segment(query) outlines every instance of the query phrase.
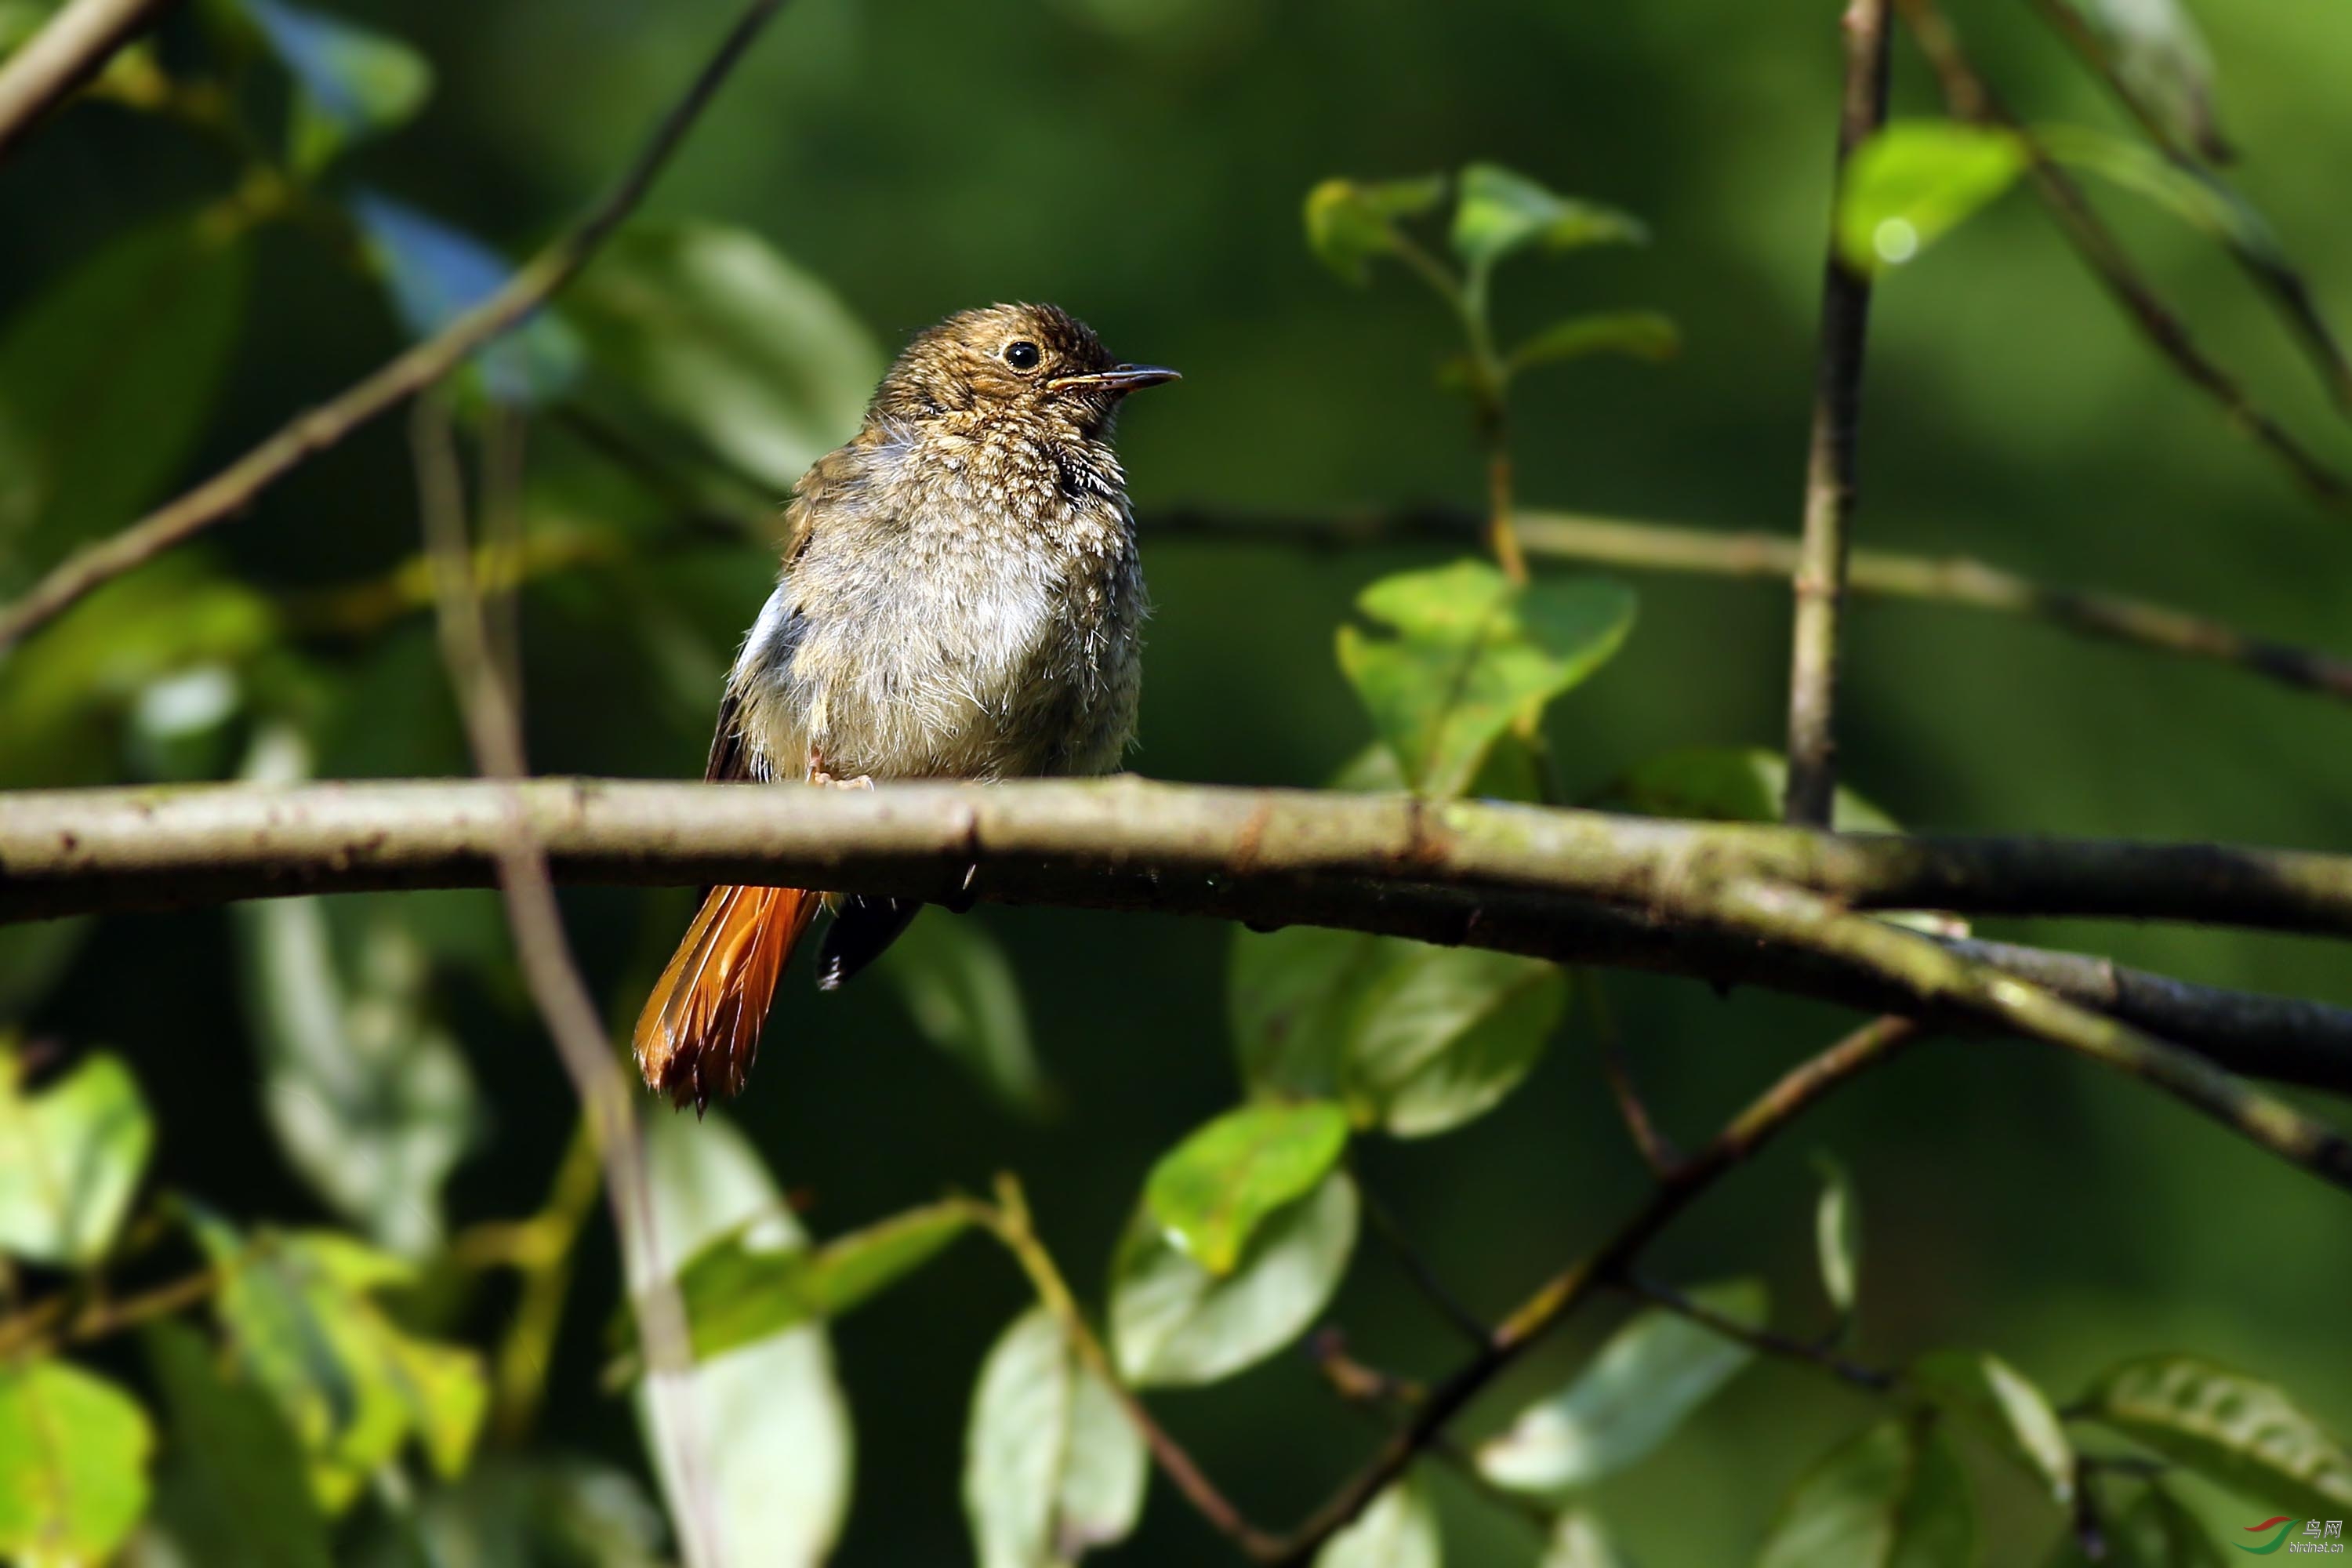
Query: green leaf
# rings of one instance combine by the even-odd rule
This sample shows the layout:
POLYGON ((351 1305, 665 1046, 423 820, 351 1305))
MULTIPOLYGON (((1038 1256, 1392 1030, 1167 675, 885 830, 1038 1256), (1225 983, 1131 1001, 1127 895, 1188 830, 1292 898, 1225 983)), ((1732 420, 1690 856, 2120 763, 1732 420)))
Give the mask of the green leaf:
POLYGON ((413 1269, 402 1260, 331 1231, 259 1232, 248 1241, 216 1216, 198 1215, 195 1232, 223 1279, 214 1305, 240 1371, 270 1394, 308 1456, 312 1492, 331 1513, 346 1509, 370 1476, 414 1437, 440 1474, 453 1477, 464 1469, 487 1408, 488 1386, 479 1358, 470 1352, 409 1334, 373 1298, 377 1290, 414 1283, 413 1269))
POLYGON ((70 1073, 37 1093, 26 1095, 16 1054, 0 1042, 0 1251, 36 1262, 64 1267, 89 1267, 106 1257, 121 1229, 153 1145, 153 1124, 130 1070, 111 1054, 93 1053, 84 1058, 70 1073))
POLYGON ((1394 635, 1378 636, 1349 625, 1339 628, 1339 662, 1416 792, 1434 798, 1454 798, 1469 785, 1498 741, 1516 726, 1534 724, 1547 704, 1589 677, 1616 651, 1632 626, 1635 602, 1630 590, 1602 579, 1584 578, 1514 587, 1494 567, 1466 560, 1441 569, 1398 574, 1372 584, 1359 595, 1359 608, 1394 635))
MULTIPOLYGON (((640 1382, 636 1394, 640 1421, 650 1436, 660 1411, 655 1401, 655 1379, 669 1376, 698 1468, 691 1499, 673 1471, 669 1445, 649 1442, 671 1519, 683 1519, 696 1506, 715 1529, 714 1560, 778 1568, 816 1568, 830 1553, 846 1511, 852 1464, 852 1434, 823 1324, 811 1321, 681 1373, 656 1373, 640 1382)), ((749 1140, 715 1111, 705 1120, 657 1116, 646 1125, 647 1168, 654 1193, 655 1230, 667 1257, 688 1258, 719 1237, 741 1231, 754 1247, 784 1249, 806 1246, 779 1188, 749 1140)))
POLYGON ((1442 1544, 1435 1510, 1419 1477, 1410 1474, 1381 1493, 1354 1522, 1332 1537, 1315 1558, 1316 1568, 1438 1568, 1442 1562, 1442 1544))
POLYGON ((785 1240, 765 1214, 722 1233, 690 1257, 677 1273, 696 1360, 708 1361, 813 1321, 845 1314, 927 1262, 973 1223, 969 1205, 948 1202, 914 1209, 812 1248, 785 1240))
POLYGON ((150 1325, 144 1335, 150 1363, 170 1419, 167 1462, 158 1482, 157 1513, 171 1538, 191 1562, 235 1562, 247 1568, 329 1568, 332 1561, 326 1523, 311 1494, 299 1446, 268 1394, 254 1384, 228 1376, 202 1336, 184 1323, 167 1320, 150 1325))
POLYGON ((591 370, 581 395, 590 408, 650 444, 682 444, 706 461, 720 461, 781 496, 814 460, 855 432, 884 361, 873 337, 825 284, 796 267, 753 232, 705 223, 639 221, 617 232, 565 298, 565 313, 586 344, 591 370))
MULTIPOLYGON (((1645 815, 1717 821, 1775 823, 1782 819, 1788 765, 1782 754, 1763 748, 1701 747, 1675 750, 1654 757, 1622 774, 1604 794, 1603 802, 1610 806, 1645 815)), ((1893 818, 1859 795, 1840 786, 1835 796, 1834 825, 1839 831, 1891 832, 1898 830, 1893 818)))
POLYGON ((2295 1405, 2282 1389, 2190 1354, 2157 1354, 2124 1362, 2100 1376, 2078 1405, 2088 1416, 2260 1505, 2322 1517, 2352 1510, 2352 1458, 2337 1439, 2295 1405))
POLYGON ((1018 978, 1000 945, 981 923, 927 909, 877 961, 875 971, 894 984, 920 1033, 933 1045, 963 1065, 1009 1110, 1035 1119, 1047 1115, 1057 1106, 1056 1091, 1037 1059, 1018 978))
POLYGON ((404 41, 283 0, 243 0, 244 8, 294 80, 295 89, 288 140, 289 160, 299 173, 316 174, 347 146, 387 133, 411 120, 430 96, 435 77, 429 61, 404 41))
POLYGON ((1577 1509, 1562 1512, 1556 1520, 1536 1568, 1631 1568, 1630 1561, 1590 1510, 1577 1509))
POLYGON ((2231 156, 2215 119, 2212 100, 2213 66, 2207 41, 2181 0, 2095 0, 2090 11, 2105 38, 2115 70, 2129 92, 2156 117, 2174 141, 2218 162, 2231 156))
POLYGON ((1815 1235, 1818 1263, 1824 1293, 1842 1324, 1851 1321, 1857 1304, 1861 1240, 1858 1204, 1851 1176, 1843 1163, 1825 1152, 1816 1154, 1814 1163, 1822 1183, 1815 1215, 1815 1235))
POLYGON ((2076 1455, 2059 1417, 2037 1385, 1991 1353, 1954 1350, 1931 1352, 1914 1361, 1907 1377, 1912 1387, 1937 1406, 1975 1429, 2003 1455, 2042 1486, 2063 1509, 2073 1502, 2077 1484, 2076 1455))
POLYGON ((1313 1189, 1339 1158, 1349 1134, 1347 1114, 1330 1101, 1255 1104, 1226 1113, 1192 1134, 1154 1165, 1145 1184, 1145 1204, 1167 1241, 1215 1276, 1233 1273, 1244 1247, 1267 1215, 1313 1189))
POLYGON ((1451 236, 1454 250, 1474 272, 1482 272, 1517 250, 1538 244, 1556 251, 1602 244, 1646 244, 1649 231, 1639 220, 1619 210, 1558 195, 1529 177, 1495 164, 1479 163, 1464 167, 1451 236))
POLYGON ((1759 1559, 1759 1568, 1946 1568, 1977 1562, 1977 1525, 1967 1479, 1947 1439, 1928 1424, 1909 1417, 1885 1421, 1833 1450, 1801 1479, 1780 1512, 1759 1559))
POLYGON ((997 1340, 982 1367, 967 1431, 962 1499, 982 1568, 1052 1568, 1076 1562, 1087 1551, 1124 1540, 1140 1517, 1150 1462, 1141 1436, 1108 1387, 1078 1363, 1060 1325, 1042 1305, 1018 1317, 997 1340))
POLYGON ((0 1552, 23 1568, 68 1568, 103 1562, 123 1542, 146 1511, 149 1500, 148 1467, 154 1438, 146 1415, 136 1402, 114 1385, 64 1362, 40 1361, 0 1368, 0 1552))
MULTIPOLYGON (((449 1173, 476 1142, 484 1114, 464 1053, 433 1010, 431 965, 423 942, 406 922, 416 911, 397 899, 359 902, 294 897, 242 904, 231 912, 268 1116, 293 1168, 338 1214, 362 1226, 376 1243, 409 1258, 420 1257, 446 1242, 442 1198, 449 1173), (344 918, 341 942, 333 917, 344 918)), ((310 776, 308 746, 292 729, 272 724, 257 734, 244 773, 256 784, 287 784, 310 776)))
MULTIPOLYGON (((2159 1484, 2151 1483, 2137 1502, 2106 1526, 2105 1552, 2095 1568, 2222 1568, 2226 1560, 2201 1522, 2159 1484)), ((2043 1568, 2095 1568, 2070 1530, 2063 1538, 2043 1568)))
POLYGON ((1680 351, 1680 333, 1671 318, 1654 311, 1630 310, 1578 316, 1555 322, 1521 343, 1507 355, 1507 369, 1514 374, 1535 365, 1574 360, 1598 353, 1612 353, 1655 361, 1671 358, 1680 351))
MULTIPOLYGON (((1611 1337, 1582 1372, 1561 1391, 1526 1408, 1505 1433, 1479 1447, 1478 1466, 1490 1480, 1517 1490, 1552 1495, 1582 1488, 1647 1458, 1750 1362, 1754 1352, 1664 1308, 1645 1309, 1611 1337)), ((1760 1281, 1743 1279, 1693 1289, 1692 1300, 1745 1326, 1762 1326, 1767 1311, 1766 1291, 1760 1281)))
POLYGON ((435 1489, 404 1517, 384 1519, 365 1549, 347 1561, 355 1568, 673 1568, 675 1560, 665 1548, 665 1521, 635 1476, 613 1467, 570 1456, 488 1457, 456 1487, 435 1489))
MULTIPOLYGON (((478 239, 430 216, 377 193, 361 190, 349 203, 402 324, 415 339, 428 338, 499 291, 509 280, 511 269, 502 257, 478 239)), ((564 392, 579 374, 583 353, 578 337, 563 319, 541 311, 489 342, 472 355, 471 364, 486 395, 501 405, 526 405, 546 401, 564 392)))
POLYGON ((120 235, 16 310, 0 331, 0 589, 10 586, 12 571, 54 559, 87 538, 130 524, 175 479, 208 425, 244 313, 249 252, 237 238, 182 215, 120 235))
POLYGON ((1125 1233, 1113 1265, 1109 1320, 1118 1364, 1124 1378, 1136 1386, 1205 1384, 1221 1379, 1265 1359, 1303 1333, 1328 1300, 1343 1275, 1358 1233, 1359 1202, 1353 1184, 1343 1172, 1332 1172, 1310 1194, 1272 1214, 1261 1224, 1231 1274, 1214 1275, 1167 1241, 1145 1207, 1139 1205, 1125 1233))
POLYGON ((1360 285, 1369 280, 1369 260, 1395 251, 1399 237, 1394 223, 1429 212, 1444 198, 1447 182, 1443 174, 1377 183, 1330 178, 1312 188, 1306 200, 1304 213, 1307 242, 1312 252, 1344 281, 1360 285))
POLYGON ((2023 139, 2011 132, 1944 121, 1896 121, 1862 144, 1849 161, 1839 199, 1837 228, 1841 251, 1848 266, 1864 273, 1908 261, 1946 233, 2006 192, 2031 164, 2023 139))

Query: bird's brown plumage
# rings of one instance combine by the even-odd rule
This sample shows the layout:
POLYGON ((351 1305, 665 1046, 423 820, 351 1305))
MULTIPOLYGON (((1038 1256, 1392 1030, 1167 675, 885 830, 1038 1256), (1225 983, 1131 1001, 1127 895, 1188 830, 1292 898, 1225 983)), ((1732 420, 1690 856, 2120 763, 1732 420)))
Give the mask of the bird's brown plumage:
MULTIPOLYGON (((882 380, 856 437, 810 468, 788 505, 781 578, 730 675, 706 775, 712 780, 846 782, 1100 773, 1115 767, 1133 728, 1144 596, 1122 472, 1109 443, 1116 411, 1129 391, 1173 378, 1173 373, 1117 363, 1084 324, 1052 306, 1013 305, 962 313, 918 336, 882 380)), ((649 1085, 683 1105, 740 1089, 778 978, 823 899, 803 890, 724 887, 711 891, 639 1017, 634 1045, 649 1085)), ((894 901, 849 899, 828 938, 819 984, 835 984, 886 947, 914 911, 894 901)))

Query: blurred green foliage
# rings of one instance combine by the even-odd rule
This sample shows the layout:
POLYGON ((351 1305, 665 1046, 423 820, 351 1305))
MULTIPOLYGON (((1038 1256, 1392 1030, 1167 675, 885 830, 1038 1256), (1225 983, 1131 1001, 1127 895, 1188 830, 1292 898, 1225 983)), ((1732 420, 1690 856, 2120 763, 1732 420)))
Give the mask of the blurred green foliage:
MULTIPOLYGON (((636 1408, 705 1433, 700 1480, 658 1469, 600 1376, 616 1264, 564 1170, 575 1116, 485 895, 436 893, 0 931, 0 1022, 23 1037, 0 1093, 0 1246, 17 1265, 0 1337, 0 1552, 27 1562, 653 1565, 677 1551, 665 1520, 777 1563, 1103 1562, 1192 1563, 1223 1550, 1154 1482, 1114 1397, 994 1247, 945 1247, 982 1209, 940 1191, 1016 1168, 1120 1375, 1155 1389, 1238 1380, 1154 1405, 1255 1516, 1288 1518, 1349 1469, 1366 1435, 1290 1347, 1326 1320, 1376 1363, 1435 1373, 1459 1349, 1360 1236, 1370 1199, 1477 1309, 1502 1309, 1613 1221, 1648 1180, 1607 1110, 1563 974, 1532 961, 1306 930, 1263 934, 1018 910, 926 917, 873 983, 825 998, 789 986, 741 1123, 661 1120, 649 1142, 662 1237, 706 1358, 636 1408)), ((1188 380, 1122 432, 1141 508, 1344 509, 1486 494, 1446 397, 1509 412, 1524 502, 1783 529, 1795 518, 1837 71, 1832 6, 1261 6, 1245 0, 1049 0, 1022 7, 800 0, 727 90, 654 199, 555 308, 480 357, 459 393, 485 451, 520 451, 521 544, 485 546, 485 578, 520 585, 530 750, 541 770, 691 774, 726 658, 772 580, 774 503, 809 460, 847 435, 889 347, 941 313, 996 298, 1052 298, 1188 380), (1396 289, 1334 289, 1402 264, 1439 281, 1453 323, 1396 289), (1538 268, 1515 254, 1636 239, 1538 268)), ((1652 1308, 1580 1321, 1469 1417, 1486 1479, 1539 1494, 1537 1521, 1442 1466, 1420 1467, 1323 1552, 1324 1564, 1709 1563, 2025 1562, 2051 1550, 2081 1469, 2057 1408, 2177 1467, 2161 1485, 2102 1475, 2125 1562, 2206 1563, 2213 1532, 2283 1509, 2352 1514, 2342 1310, 2352 1269, 2335 1199, 2144 1094, 2041 1055, 1945 1043, 1855 1093, 1678 1226, 1655 1262, 1669 1278, 1755 1274, 1702 1300, 1738 1321, 1830 1326, 1853 1353, 1908 1369, 1927 1405, 1896 1411, 1652 1308)), ((131 51, 0 172, 0 595, 160 500, 478 298, 618 163, 726 19, 723 4, 205 1, 131 51)), ((1402 543, 1343 552, 1146 534, 1157 612, 1139 767, 1163 776, 1579 799, 1676 815, 1769 817, 1778 795, 1785 596, 1717 582, 1621 586, 1544 569, 1534 583, 1402 543)), ((2015 138, 1936 123, 1932 84, 1905 58, 1895 131, 1864 155, 1834 231, 1882 274, 1864 437, 1865 537, 2189 604, 2291 639, 2342 647, 2344 520, 2310 509, 2134 337, 2022 198, 2015 138)), ((274 489, 209 543, 103 590, 0 665, 0 784, 446 773, 467 765, 428 629, 405 448, 372 429, 274 489)), ((2352 739, 2328 710, 2220 669, 2155 664, 2025 625, 1908 606, 1856 616, 1844 711, 1850 822, 2352 844, 2352 739)), ((2086 8, 2175 151, 2242 146, 2229 175, 2151 147, 2025 7, 1954 6, 1972 42, 2213 346, 2322 451, 2352 459, 2327 399, 2343 373, 2319 317, 2352 308, 2339 10, 2201 7, 2107 0, 2086 8), (2298 259, 2321 309, 2300 313, 2260 269, 2298 259)), ((1841 1021, 1826 1007, 1606 976, 1627 1057, 1668 1125, 1696 1134, 1841 1021)), ((2201 979, 2352 1001, 2340 957, 2314 944, 2204 932, 2015 929, 2201 979)), ((630 1014, 682 918, 681 895, 568 897, 583 966, 614 1017, 630 1014)), ((0 3, 0 48, 20 42, 47 7, 0 3)))

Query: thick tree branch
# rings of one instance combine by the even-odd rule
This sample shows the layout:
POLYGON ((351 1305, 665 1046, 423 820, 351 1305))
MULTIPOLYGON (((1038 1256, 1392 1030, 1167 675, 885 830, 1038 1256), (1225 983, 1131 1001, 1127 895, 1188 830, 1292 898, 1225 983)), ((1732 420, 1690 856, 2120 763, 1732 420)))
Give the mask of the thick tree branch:
POLYGON ((0 63, 0 162, 4 160, 47 111, 100 70, 114 52, 177 0, 70 0, 35 36, 0 63))
POLYGON ((633 211, 727 76, 785 0, 751 0, 696 79, 667 113, 614 188, 567 231, 517 271, 499 291, 328 402, 299 416, 221 472, 120 532, 72 554, 15 603, 0 608, 0 654, 88 593, 248 507, 263 490, 311 457, 459 368, 478 349, 525 320, 580 271, 606 237, 633 211))
POLYGON ((1837 242, 1836 203, 1851 154, 1884 123, 1886 113, 1890 26, 1888 0, 1850 0, 1842 23, 1846 56, 1821 319, 1817 376, 1808 458, 1801 555, 1793 581, 1795 599, 1790 691, 1786 819, 1794 824, 1826 827, 1831 822, 1836 768, 1835 710, 1841 647, 1841 623, 1854 498, 1855 458, 1870 296, 1869 279, 1846 261, 1837 242))

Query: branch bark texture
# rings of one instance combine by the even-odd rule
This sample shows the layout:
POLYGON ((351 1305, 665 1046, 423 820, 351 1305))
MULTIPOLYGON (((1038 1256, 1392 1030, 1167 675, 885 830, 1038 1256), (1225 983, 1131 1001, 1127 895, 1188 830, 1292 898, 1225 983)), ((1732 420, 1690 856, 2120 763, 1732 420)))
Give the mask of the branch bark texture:
POLYGON ((50 110, 105 66, 109 57, 177 0, 70 0, 37 33, 0 65, 0 161, 4 161, 50 110))

